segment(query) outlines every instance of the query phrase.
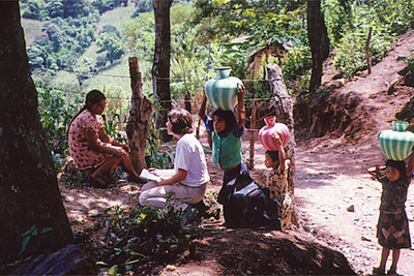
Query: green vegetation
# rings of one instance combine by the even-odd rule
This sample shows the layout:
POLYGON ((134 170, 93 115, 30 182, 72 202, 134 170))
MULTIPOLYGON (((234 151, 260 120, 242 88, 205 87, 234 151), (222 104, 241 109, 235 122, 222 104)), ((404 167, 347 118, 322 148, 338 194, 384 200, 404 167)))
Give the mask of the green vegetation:
POLYGON ((408 0, 397 1, 391 0, 346 1, 334 0, 326 0, 324 3, 324 11, 331 42, 336 52, 333 62, 335 66, 343 76, 348 77, 353 75, 357 72, 366 68, 366 61, 365 63, 366 52, 365 47, 368 36, 369 28, 373 28, 369 46, 369 50, 373 63, 380 61, 388 50, 392 42, 396 36, 401 34, 414 26, 414 0, 408 0))
POLYGON ((102 251, 97 253, 98 265, 102 267, 102 271, 106 271, 111 275, 122 274, 128 271, 132 271, 137 267, 141 268, 144 263, 149 270, 143 273, 150 273, 151 269, 151 264, 167 262, 172 260, 188 246, 189 242, 198 235, 199 229, 194 226, 189 227, 182 224, 183 214, 182 209, 175 210, 170 203, 165 209, 157 209, 146 206, 137 208, 125 214, 119 207, 115 207, 109 210, 110 214, 108 220, 108 240, 106 242, 106 248, 102 251))
MULTIPOLYGON (((153 99, 151 73, 154 42, 154 18, 151 0, 72 0, 20 0, 28 42, 28 57, 39 91, 41 120, 51 136, 51 149, 55 153, 64 154, 66 146, 62 128, 77 108, 85 92, 95 88, 102 90, 108 97, 107 130, 119 139, 124 139, 120 133, 125 117, 130 90, 127 61, 128 56, 138 56, 143 79, 143 93, 153 99), (63 110, 57 115, 46 109, 54 102, 57 109, 63 110), (80 99, 66 99, 74 93, 80 99)), ((187 95, 200 98, 203 82, 215 76, 213 67, 227 65, 232 67, 232 75, 242 79, 250 79, 253 83, 247 97, 269 97, 268 91, 260 82, 267 78, 266 63, 280 63, 290 93, 297 93, 307 89, 310 77, 311 59, 306 30, 306 1, 301 0, 283 1, 223 0, 174 1, 171 10, 171 90, 173 100, 178 100, 187 95), (268 53, 262 49, 272 49, 268 53)), ((350 77, 366 67, 365 47, 369 28, 373 30, 368 50, 375 64, 385 55, 395 37, 414 26, 414 0, 349 0, 323 0, 323 9, 331 43, 333 63, 341 77, 350 77)), ((161 165, 172 160, 167 156, 153 157, 160 146, 155 143, 156 134, 152 134, 152 141, 148 149, 148 163, 161 165)))
POLYGON ((39 109, 42 125, 47 131, 46 133, 49 147, 55 162, 59 165, 61 164, 67 152, 67 128, 74 114, 80 109, 82 98, 76 94, 66 94, 60 90, 52 88, 37 88, 39 99, 39 109))

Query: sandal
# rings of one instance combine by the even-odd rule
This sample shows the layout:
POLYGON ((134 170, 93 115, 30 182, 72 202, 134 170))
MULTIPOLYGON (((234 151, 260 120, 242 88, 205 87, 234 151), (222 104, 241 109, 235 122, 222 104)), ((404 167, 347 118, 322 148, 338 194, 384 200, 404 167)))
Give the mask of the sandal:
POLYGON ((372 274, 375 275, 385 275, 385 269, 383 269, 379 267, 374 267, 372 270, 372 274))

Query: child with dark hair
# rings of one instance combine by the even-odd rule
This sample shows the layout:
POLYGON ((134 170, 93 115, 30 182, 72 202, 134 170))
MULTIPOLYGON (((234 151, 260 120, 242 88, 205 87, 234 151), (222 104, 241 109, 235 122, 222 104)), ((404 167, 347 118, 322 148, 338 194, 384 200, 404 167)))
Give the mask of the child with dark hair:
POLYGON ((379 244, 383 247, 382 250, 380 266, 373 269, 373 275, 381 275, 385 274, 386 263, 391 250, 392 252, 392 263, 388 273, 393 275, 397 273, 397 267, 400 255, 400 249, 405 248, 410 248, 411 244, 408 219, 405 208, 405 203, 407 199, 408 188, 412 171, 412 166, 413 154, 410 159, 408 169, 406 169, 406 165, 404 161, 387 160, 385 166, 385 174, 378 166, 374 169, 369 169, 368 172, 375 177, 378 181, 382 183, 382 191, 380 209, 380 214, 377 226, 377 235, 379 244))
POLYGON ((187 111, 183 109, 174 109, 168 113, 168 120, 166 125, 168 134, 173 135, 178 141, 176 146, 176 150, 174 162, 174 174, 170 177, 157 182, 152 182, 148 183, 143 186, 139 198, 140 205, 148 205, 157 208, 162 208, 166 206, 170 194, 177 208, 184 209, 189 204, 193 205, 201 203, 203 198, 209 178, 205 156, 203 149, 200 143, 192 133, 193 131, 191 114, 187 111))
MULTIPOLYGON (((211 149, 212 147, 213 164, 219 166, 224 171, 223 184, 224 185, 241 174, 248 175, 248 170, 246 165, 242 163, 241 142, 241 137, 244 131, 245 110, 244 103, 244 86, 239 86, 237 96, 238 100, 237 109, 237 119, 232 110, 226 110, 218 109, 214 111, 211 118, 206 115, 206 109, 207 99, 205 93, 199 112, 199 116, 204 122, 210 137, 209 142, 211 149)), ((221 196, 219 195, 219 202, 221 196)))
POLYGON ((277 202, 280 221, 282 230, 289 229, 292 223, 293 209, 293 201, 290 195, 288 187, 288 173, 290 162, 287 158, 286 153, 283 147, 279 136, 275 134, 272 138, 278 149, 277 151, 271 151, 267 150, 265 153, 265 166, 271 169, 270 173, 267 179, 267 188, 269 188, 271 200, 272 199, 277 202))

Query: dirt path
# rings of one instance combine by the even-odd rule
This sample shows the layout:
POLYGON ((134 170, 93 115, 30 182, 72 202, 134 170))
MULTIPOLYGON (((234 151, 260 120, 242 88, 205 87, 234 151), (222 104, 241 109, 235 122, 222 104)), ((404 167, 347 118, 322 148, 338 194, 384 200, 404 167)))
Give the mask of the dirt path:
MULTIPOLYGON (((297 180, 295 192, 296 200, 301 217, 303 228, 336 249, 342 252, 360 273, 369 274, 373 266, 378 266, 381 247, 377 244, 376 233, 376 224, 378 219, 381 190, 380 184, 369 177, 365 170, 376 163, 384 161, 384 156, 380 153, 377 133, 381 130, 390 128, 390 122, 395 119, 395 115, 414 94, 414 89, 409 87, 398 87, 395 93, 389 96, 385 93, 389 84, 399 77, 397 73, 407 65, 397 58, 401 56, 407 56, 414 48, 414 31, 409 31, 395 42, 395 48, 389 52, 383 60, 372 68, 372 74, 348 83, 336 92, 347 95, 352 92, 362 96, 363 102, 353 114, 353 120, 362 124, 354 127, 355 131, 368 133, 354 145, 347 144, 344 138, 332 140, 328 135, 322 138, 306 141, 298 145, 296 152, 297 180), (371 129, 364 129, 364 121, 372 121, 371 129)), ((412 263, 414 259, 414 250, 403 250, 400 261, 399 272, 404 275, 414 275, 412 263)), ((414 188, 410 187, 406 205, 411 229, 412 242, 414 242, 414 188)))
MULTIPOLYGON (((325 142, 309 149, 299 145, 297 159, 297 174, 296 199, 302 220, 304 229, 325 240, 329 245, 343 253, 354 266, 356 270, 365 273, 371 272, 371 268, 379 264, 380 248, 375 237, 381 191, 380 184, 369 177, 365 171, 367 167, 375 164, 375 160, 381 160, 381 154, 373 147, 372 153, 355 146, 335 146, 334 142, 325 142), (353 207, 354 211, 346 209, 353 207)), ((412 264, 414 257, 414 250, 403 250, 400 262, 399 273, 406 275, 414 275, 412 264)), ((408 199, 406 205, 412 235, 414 230, 414 189, 410 187, 408 199)))

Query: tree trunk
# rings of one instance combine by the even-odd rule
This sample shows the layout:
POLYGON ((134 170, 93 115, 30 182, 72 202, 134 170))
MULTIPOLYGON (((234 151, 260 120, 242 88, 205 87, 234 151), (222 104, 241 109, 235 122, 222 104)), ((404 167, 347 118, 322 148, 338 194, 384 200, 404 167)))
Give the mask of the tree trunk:
MULTIPOLYGON (((267 66, 269 79, 270 90, 275 99, 275 100, 271 107, 276 114, 277 122, 286 124, 289 129, 290 136, 289 137, 289 141, 286 150, 287 156, 291 163, 288 174, 288 179, 289 191, 293 199, 294 197, 294 192, 296 172, 295 159, 295 145, 296 147, 294 129, 293 109, 292 100, 288 93, 285 83, 284 84, 281 68, 276 64, 271 64, 267 66)), ((298 221, 296 211, 296 207, 295 209, 293 219, 293 223, 298 226, 298 221)))
POLYGON ((308 0, 307 10, 308 32, 308 37, 311 50, 312 58, 312 73, 310 83, 310 92, 314 92, 320 87, 321 83, 322 76, 323 70, 323 62, 329 55, 329 40, 326 26, 324 21, 324 17, 321 11, 321 0, 308 0))
POLYGON ((157 116, 156 125, 160 132, 161 140, 166 141, 171 140, 171 136, 168 135, 166 129, 167 115, 171 108, 170 79, 170 60, 171 44, 170 21, 170 8, 173 0, 153 0, 153 4, 155 20, 155 44, 153 64, 152 71, 154 95, 159 99, 159 106, 157 116))
POLYGON ((184 97, 184 106, 186 110, 190 113, 192 113, 191 102, 191 96, 189 92, 187 91, 186 90, 184 97))
POLYGON ((129 67, 131 82, 131 92, 132 90, 131 104, 126 129, 128 139, 128 143, 131 150, 130 154, 130 158, 135 170, 140 174, 143 168, 146 168, 145 155, 145 148, 151 125, 152 104, 146 97, 142 97, 142 79, 137 58, 132 56, 129 60, 129 67))
POLYGON ((30 239, 28 244, 36 242, 40 243, 39 250, 43 251, 60 247, 72 240, 72 234, 59 191, 56 174, 50 153, 47 148, 45 137, 41 127, 39 114, 37 108, 38 104, 36 90, 30 75, 23 32, 21 25, 18 1, 0 1, 0 8, 0 159, 0 218, 2 222, 0 228, 0 260, 14 259, 21 248, 21 235, 34 225, 40 230, 50 226, 53 230, 45 234, 36 241, 36 237, 30 239))

